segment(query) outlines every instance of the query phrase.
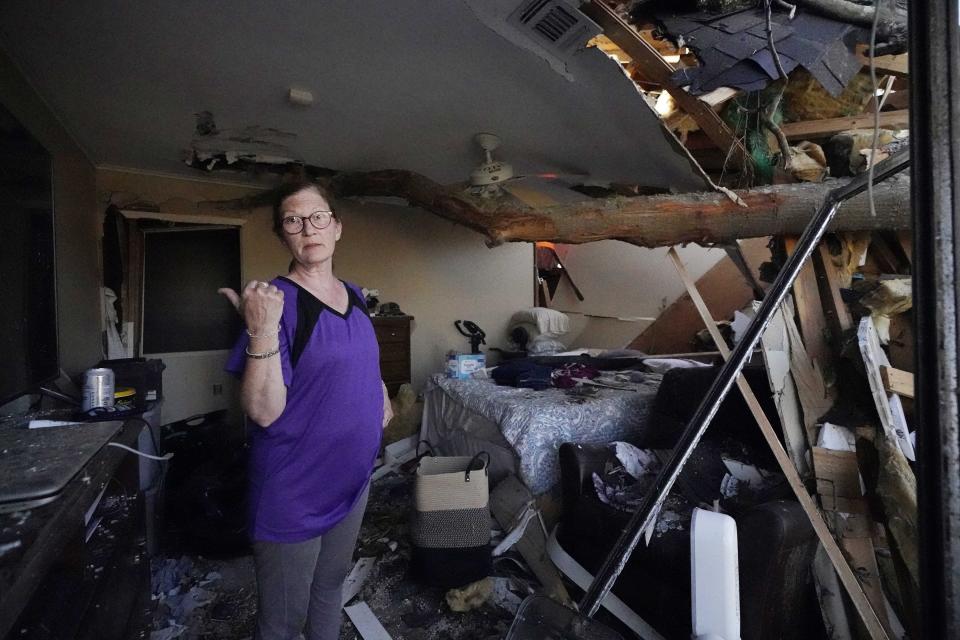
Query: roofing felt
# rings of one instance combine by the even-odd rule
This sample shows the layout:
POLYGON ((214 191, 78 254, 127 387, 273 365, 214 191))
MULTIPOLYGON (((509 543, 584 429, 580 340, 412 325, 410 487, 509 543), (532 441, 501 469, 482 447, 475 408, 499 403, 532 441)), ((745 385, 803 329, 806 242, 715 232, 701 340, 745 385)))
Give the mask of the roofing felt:
MULTIPOLYGON (((681 69, 674 73, 673 80, 680 86, 689 86, 690 94, 699 95, 724 86, 750 91, 760 90, 779 77, 773 57, 767 42, 765 13, 762 9, 752 8, 723 15, 700 12, 689 14, 660 14, 656 16, 666 34, 679 45, 693 49, 700 61, 700 66, 681 69)), ((789 73, 798 66, 805 67, 831 95, 838 96, 861 67, 853 49, 860 30, 848 24, 807 13, 799 13, 791 20, 786 13, 772 13, 771 32, 784 72, 789 73)))

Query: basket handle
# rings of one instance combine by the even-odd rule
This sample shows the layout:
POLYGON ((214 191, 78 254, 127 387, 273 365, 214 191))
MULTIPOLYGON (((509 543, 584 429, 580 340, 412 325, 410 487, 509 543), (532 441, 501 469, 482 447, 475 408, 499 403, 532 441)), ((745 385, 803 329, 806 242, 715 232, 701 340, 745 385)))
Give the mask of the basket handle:
POLYGON ((479 470, 486 472, 490 463, 490 454, 485 451, 481 451, 472 458, 468 464, 465 473, 465 482, 470 482, 470 474, 473 469, 474 463, 479 459, 484 456, 487 458, 479 470))
POLYGON ((425 455, 436 456, 428 440, 421 440, 417 442, 415 453, 417 461, 425 455), (427 451, 422 454, 420 452, 420 448, 421 444, 426 444, 427 451))

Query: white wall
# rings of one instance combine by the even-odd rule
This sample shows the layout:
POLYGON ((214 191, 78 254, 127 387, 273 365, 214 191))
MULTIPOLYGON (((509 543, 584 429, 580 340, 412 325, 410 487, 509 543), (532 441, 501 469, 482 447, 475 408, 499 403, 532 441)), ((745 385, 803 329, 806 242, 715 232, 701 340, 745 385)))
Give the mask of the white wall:
POLYGON ((506 346, 506 326, 513 312, 533 305, 533 256, 531 243, 514 243, 487 249, 483 236, 418 209, 375 203, 342 202, 340 206, 344 228, 335 259, 335 269, 340 277, 381 291, 381 301, 396 301, 406 313, 415 316, 412 343, 414 385, 419 389, 430 374, 444 370, 446 352, 452 349, 467 352, 470 344, 455 329, 453 322, 458 319, 474 320, 488 335, 488 346, 506 346))
MULTIPOLYGON (((518 243, 487 249, 483 236, 423 211, 402 205, 346 200, 336 203, 345 229, 336 251, 335 267, 338 277, 381 291, 381 300, 398 302, 402 310, 415 317, 411 343, 413 383, 419 388, 431 373, 443 370, 447 350, 468 351, 468 341, 454 329, 454 319, 472 319, 489 334, 489 346, 506 346, 506 325, 513 312, 533 305, 533 250, 530 244, 518 243)), ((121 171, 99 170, 98 184, 103 202, 111 198, 139 199, 160 204, 174 213, 213 213, 194 203, 251 196, 252 190, 243 186, 121 171)), ((241 233, 243 279, 268 279, 287 272, 290 255, 272 231, 269 208, 229 212, 219 211, 215 214, 245 218, 241 233)), ((211 367, 182 358, 175 366, 185 366, 183 378, 207 377, 199 384, 210 407, 223 400, 209 394, 213 384, 224 382, 213 378, 211 367)), ((165 406, 165 422, 170 414, 165 406)))
MULTIPOLYGON (((571 333, 563 340, 572 347, 620 348, 628 344, 668 306, 686 291, 668 257, 666 248, 646 249, 618 241, 609 240, 580 245, 562 245, 557 248, 562 261, 585 298, 583 302, 578 300, 566 279, 561 280, 551 307, 571 314, 571 333)), ((677 249, 691 276, 696 280, 726 254, 720 249, 706 249, 697 245, 689 245, 677 249)))
MULTIPOLYGON (((506 325, 513 312, 533 305, 532 245, 521 242, 488 249, 481 235, 417 208, 383 203, 346 200, 336 203, 344 228, 335 253, 335 273, 341 278, 365 287, 379 289, 381 302, 396 301, 402 310, 415 318, 411 342, 413 383, 418 390, 432 373, 443 371, 448 350, 468 351, 468 341, 456 331, 453 322, 458 319, 474 320, 488 335, 488 346, 506 346, 506 325)), ((270 213, 264 209, 250 216, 243 232, 244 279, 266 279, 286 272, 290 256, 271 230, 270 213)))

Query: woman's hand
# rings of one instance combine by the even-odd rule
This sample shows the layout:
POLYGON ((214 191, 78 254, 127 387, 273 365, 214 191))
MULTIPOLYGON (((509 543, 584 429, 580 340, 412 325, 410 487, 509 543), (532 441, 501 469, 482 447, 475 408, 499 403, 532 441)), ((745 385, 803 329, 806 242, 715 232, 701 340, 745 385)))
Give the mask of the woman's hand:
POLYGON ((279 349, 279 325, 283 309, 283 292, 267 282, 250 281, 240 294, 229 288, 222 288, 217 291, 229 299, 245 322, 247 331, 250 336, 246 354, 257 357, 247 360, 242 379, 240 399, 241 406, 248 417, 262 427, 267 428, 280 417, 286 407, 286 387, 282 378, 281 357, 277 357, 279 349))
POLYGON ((247 284, 240 294, 229 288, 222 288, 217 291, 227 297, 244 320, 247 329, 252 335, 273 333, 277 330, 282 315, 284 295, 276 286, 266 282, 253 280, 247 284))

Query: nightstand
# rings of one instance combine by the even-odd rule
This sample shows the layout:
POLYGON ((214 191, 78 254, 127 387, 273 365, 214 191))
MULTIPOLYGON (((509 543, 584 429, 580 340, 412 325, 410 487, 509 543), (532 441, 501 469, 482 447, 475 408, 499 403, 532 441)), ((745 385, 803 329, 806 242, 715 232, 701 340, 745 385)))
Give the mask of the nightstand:
POLYGON ((411 351, 410 344, 412 316, 372 316, 371 320, 375 330, 380 350, 380 363, 381 375, 391 397, 395 396, 399 388, 402 384, 411 382, 411 351))

